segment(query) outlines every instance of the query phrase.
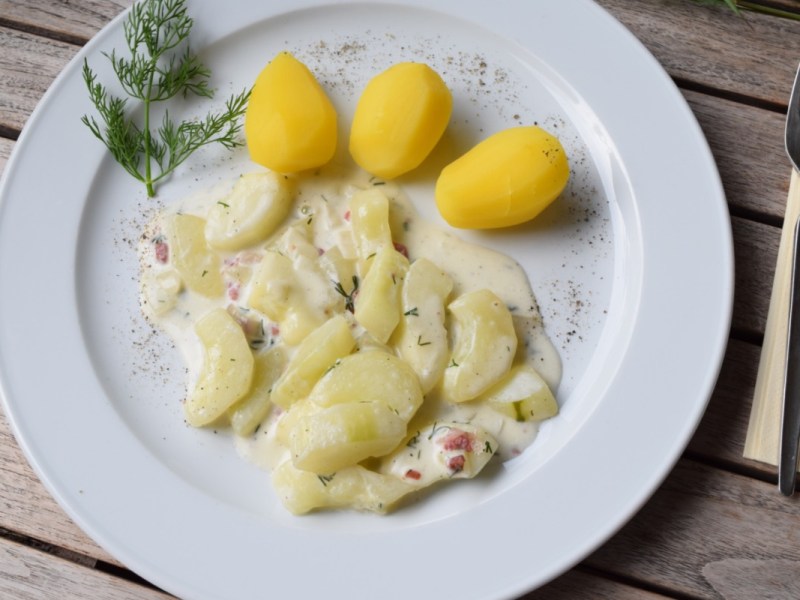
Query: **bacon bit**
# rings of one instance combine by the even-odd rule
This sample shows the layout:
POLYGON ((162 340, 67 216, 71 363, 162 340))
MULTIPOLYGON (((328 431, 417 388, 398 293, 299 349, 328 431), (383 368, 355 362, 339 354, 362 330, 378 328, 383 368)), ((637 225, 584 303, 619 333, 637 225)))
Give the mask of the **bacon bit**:
POLYGON ((421 478, 421 474, 419 471, 412 469, 408 469, 404 476, 409 479, 418 480, 421 478))
POLYGON ((344 217, 344 220, 349 222, 351 218, 351 212, 352 211, 348 210, 344 213, 343 219, 344 217))
POLYGON ((474 434, 458 429, 451 429, 441 442, 445 451, 459 450, 463 450, 467 452, 472 452, 474 446, 475 438, 474 434))
POLYGON ((240 287, 238 283, 229 283, 227 292, 230 300, 235 301, 239 300, 240 291, 240 287))
POLYGON ((278 325, 272 324, 270 327, 270 333, 273 337, 277 337, 280 333, 280 329, 278 325))
POLYGON ((456 455, 447 460, 447 468, 454 473, 461 472, 464 468, 466 460, 465 455, 456 455))
POLYGON ((321 248, 317 248, 318 256, 322 256, 325 252, 326 251, 321 248))
POLYGON ((404 244, 397 242, 393 242, 393 245, 396 251, 403 255, 404 257, 408 259, 409 257, 408 249, 404 244))
POLYGON ((160 263, 164 264, 168 262, 169 256, 169 247, 167 243, 159 240, 155 242, 155 254, 156 260, 160 263))

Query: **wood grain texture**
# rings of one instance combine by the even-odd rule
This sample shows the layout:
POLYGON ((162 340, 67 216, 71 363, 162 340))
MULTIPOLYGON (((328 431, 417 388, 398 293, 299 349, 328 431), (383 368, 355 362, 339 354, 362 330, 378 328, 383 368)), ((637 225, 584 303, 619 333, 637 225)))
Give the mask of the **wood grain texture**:
POLYGON ((100 29, 125 8, 131 4, 131 0, 62 0, 55 2, 48 0, 0 0, 0 19, 6 24, 24 30, 38 32, 45 35, 49 34, 56 38, 64 38, 78 43, 87 41, 100 29))
MULTIPOLYGON (((694 598, 719 600, 718 580, 721 561, 747 561, 755 568, 759 562, 763 568, 785 567, 793 563, 795 569, 800 569, 800 498, 787 499, 779 495, 773 485, 730 473, 684 459, 639 514, 603 547, 587 559, 586 563, 596 568, 640 581, 694 598)), ((763 598, 760 579, 742 583, 747 598, 763 598)), ((799 595, 779 596, 788 599, 799 595)))
POLYGON ((599 0, 599 4, 607 9, 636 35, 673 77, 727 93, 745 96, 751 100, 786 105, 800 56, 800 22, 749 12, 743 17, 721 8, 714 9, 688 0, 599 0))
POLYGON ((666 600, 666 596, 641 589, 637 587, 578 570, 573 570, 563 576, 535 591, 523 596, 520 600, 666 600))
POLYGON ((43 38, 22 32, 0 27, 0 90, 0 128, 20 131, 43 94, 68 62, 79 51, 77 46, 43 38))
POLYGON ((721 461, 756 473, 765 478, 775 478, 775 468, 758 462, 744 459, 742 455, 750 412, 761 346, 732 338, 729 343, 715 390, 709 402, 708 408, 696 433, 690 443, 689 450, 696 457, 701 457, 711 461, 721 461))
POLYGON ((5 416, 0 411, 0 508, 0 528, 10 530, 48 544, 58 545, 77 553, 110 563, 120 565, 118 561, 103 550, 82 531, 61 509, 34 473, 14 439, 5 416))
POLYGON ((782 113, 761 109, 705 94, 684 90, 684 94, 706 137, 715 159, 731 209, 738 214, 760 216, 777 224, 784 215, 791 166, 784 149, 784 137, 785 117, 782 113))
POLYGON ((780 238, 780 228, 736 217, 731 218, 734 241, 735 265, 736 270, 735 277, 734 312, 732 327, 741 331, 758 336, 762 335, 765 329, 772 283, 780 238))
POLYGON ((17 600, 53 600, 86 599, 122 600, 166 600, 173 597, 156 590, 40 552, 25 546, 0 538, 0 597, 17 600))
POLYGON ((14 142, 11 140, 6 138, 0 137, 0 175, 4 172, 6 164, 10 156, 14 146, 14 142))

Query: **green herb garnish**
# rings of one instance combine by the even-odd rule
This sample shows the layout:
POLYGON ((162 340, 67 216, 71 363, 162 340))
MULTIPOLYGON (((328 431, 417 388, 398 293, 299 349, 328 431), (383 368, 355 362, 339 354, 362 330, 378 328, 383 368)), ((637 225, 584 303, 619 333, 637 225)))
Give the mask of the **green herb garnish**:
POLYGON ((743 10, 765 14, 796 20, 800 20, 800 13, 782 9, 744 0, 694 0, 696 4, 711 5, 722 5, 727 7, 734 12, 738 14, 743 10))
POLYGON ((354 305, 355 295, 357 292, 359 285, 359 278, 354 275, 352 276, 353 288, 349 293, 345 291, 341 283, 334 281, 334 290, 345 298, 345 309, 351 312, 354 312, 354 305))
POLYGON ((241 128, 240 118, 244 113, 249 95, 248 89, 227 99, 224 112, 208 114, 205 119, 184 121, 176 124, 166 111, 158 128, 151 131, 151 110, 153 103, 166 101, 180 94, 185 97, 191 94, 211 99, 214 92, 207 86, 211 71, 189 50, 188 39, 194 21, 187 14, 184 0, 144 0, 133 5, 122 26, 130 57, 119 56, 115 51, 104 54, 109 60, 122 88, 129 97, 142 102, 142 126, 126 111, 128 99, 115 96, 102 84, 97 82, 96 74, 84 59, 83 76, 93 104, 99 113, 101 124, 93 116, 83 115, 82 120, 96 137, 104 143, 115 159, 131 176, 145 184, 148 196, 155 196, 155 185, 169 175, 197 149, 208 144, 219 143, 229 149, 242 145, 237 136, 241 128))

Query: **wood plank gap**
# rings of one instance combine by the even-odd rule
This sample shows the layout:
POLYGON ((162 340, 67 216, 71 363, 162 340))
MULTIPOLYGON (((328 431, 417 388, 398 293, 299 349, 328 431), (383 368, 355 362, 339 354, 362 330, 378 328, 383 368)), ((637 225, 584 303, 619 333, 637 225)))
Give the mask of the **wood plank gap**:
POLYGON ((18 139, 21 132, 17 129, 0 124, 0 137, 9 139, 16 142, 18 139))
POLYGON ((673 82, 680 88, 749 106, 782 114, 787 112, 788 104, 781 102, 777 102, 733 91, 715 87, 688 79, 676 76, 672 76, 673 82))
POLYGON ((107 574, 150 589, 166 593, 156 586, 132 571, 120 566, 112 564, 102 560, 96 560, 95 569, 107 574))
POLYGON ((732 327, 730 333, 730 338, 758 346, 763 346, 764 333, 758 331, 745 329, 740 327, 732 327))
POLYGON ((84 567, 95 568, 98 561, 92 557, 58 546, 49 543, 5 528, 0 528, 0 537, 12 542, 22 545, 47 554, 52 555, 84 567))
POLYGON ((604 579, 627 586, 675 600, 703 600, 702 598, 694 595, 688 595, 675 590, 636 578, 627 576, 590 566, 584 562, 575 567, 576 570, 595 577, 604 579))
POLYGON ((729 212, 732 217, 737 217, 775 227, 779 229, 783 228, 783 218, 777 215, 771 214, 740 205, 729 204, 728 205, 729 212))
POLYGON ((84 46, 89 40, 84 37, 70 34, 62 31, 57 31, 42 27, 38 27, 29 23, 25 23, 6 18, 0 17, 0 27, 18 31, 32 35, 78 46, 84 46))
MULTIPOLYGON (((682 455, 682 460, 684 459, 736 475, 752 479, 775 486, 775 493, 778 494, 777 481, 777 473, 772 474, 768 471, 740 463, 699 453, 688 448, 682 455)), ((770 468, 769 464, 764 466, 770 468)))

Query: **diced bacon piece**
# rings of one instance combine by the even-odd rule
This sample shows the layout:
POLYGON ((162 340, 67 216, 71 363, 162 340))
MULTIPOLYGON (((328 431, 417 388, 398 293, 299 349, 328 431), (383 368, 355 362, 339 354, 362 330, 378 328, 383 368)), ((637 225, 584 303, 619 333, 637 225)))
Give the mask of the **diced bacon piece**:
POLYGON ((409 257, 408 248, 404 244, 397 242, 393 242, 393 245, 396 251, 403 255, 404 257, 408 259, 409 257))
POLYGON ((155 241, 154 246, 155 252, 155 256, 157 261, 162 264, 167 264, 169 257, 169 247, 167 243, 160 239, 155 241))
POLYGON ((408 469, 405 474, 405 477, 409 479, 415 480, 419 480, 421 477, 421 473, 418 471, 414 469, 408 469))
POLYGON ((441 442, 444 450, 446 451, 461 450, 468 452, 472 452, 474 447, 475 435, 471 433, 458 429, 451 429, 444 437, 441 442))
POLYGON ((447 464, 447 468, 455 474, 462 471, 466 463, 466 459, 463 454, 459 454, 448 459, 447 464))

